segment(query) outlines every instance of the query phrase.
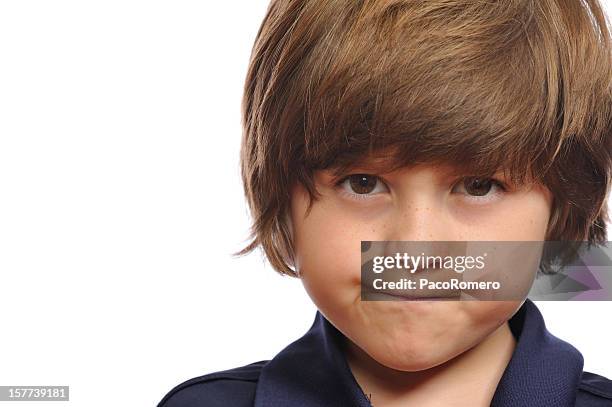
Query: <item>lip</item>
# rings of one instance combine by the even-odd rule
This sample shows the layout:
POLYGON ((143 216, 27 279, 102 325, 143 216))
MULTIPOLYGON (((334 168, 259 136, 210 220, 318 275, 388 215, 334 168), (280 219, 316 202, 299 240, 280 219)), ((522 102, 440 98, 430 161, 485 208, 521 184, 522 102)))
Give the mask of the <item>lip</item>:
MULTIPOLYGON (((375 301, 379 300, 386 301, 456 301, 461 299, 462 291, 453 289, 411 289, 401 288, 391 289, 387 287, 382 287, 379 289, 373 289, 373 282, 371 274, 366 274, 365 281, 363 275, 361 282, 362 298, 366 298, 367 301, 375 301)), ((426 269, 419 267, 415 273, 408 272, 404 269, 398 269, 394 279, 392 281, 397 282, 405 279, 413 281, 416 278, 422 277, 426 275, 428 280, 438 282, 443 282, 448 280, 448 272, 439 268, 431 267, 426 269)))
POLYGON ((367 295, 372 296, 381 296, 390 301, 455 301, 459 299, 459 295, 435 296, 426 297, 426 296, 403 295, 395 293, 391 293, 387 291, 367 291, 367 295))

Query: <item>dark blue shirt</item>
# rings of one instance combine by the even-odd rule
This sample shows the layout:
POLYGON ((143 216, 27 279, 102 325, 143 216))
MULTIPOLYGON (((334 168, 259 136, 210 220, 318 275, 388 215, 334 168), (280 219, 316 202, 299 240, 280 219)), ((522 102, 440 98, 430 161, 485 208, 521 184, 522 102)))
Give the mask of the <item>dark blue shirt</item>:
MULTIPOLYGON (((343 350, 345 338, 318 310, 314 322, 306 334, 286 347, 272 359, 209 374, 189 380, 175 387, 160 402, 157 407, 214 407, 218 406, 295 407, 348 406, 371 407, 370 402, 356 381, 346 361, 343 350)), ((528 299, 508 322, 511 330, 517 341, 516 347, 496 389, 491 406, 534 407, 555 407, 576 406, 587 407, 612 406, 612 381, 599 375, 583 371, 583 358, 580 352, 570 344, 554 336, 547 331, 541 313, 533 302, 528 299)))

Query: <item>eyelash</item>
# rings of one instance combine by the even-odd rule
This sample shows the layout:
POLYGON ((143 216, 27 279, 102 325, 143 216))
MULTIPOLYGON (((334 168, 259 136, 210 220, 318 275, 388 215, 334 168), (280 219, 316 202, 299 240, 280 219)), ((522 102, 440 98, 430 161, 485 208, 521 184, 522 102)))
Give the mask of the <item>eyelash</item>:
MULTIPOLYGON (((350 199, 366 201, 372 199, 372 196, 378 194, 359 194, 347 191, 342 188, 342 184, 348 180, 352 175, 365 175, 375 177, 379 183, 380 182, 385 183, 380 177, 372 174, 359 174, 355 173, 343 177, 334 183, 335 188, 341 189, 341 193, 350 198, 350 199)), ((507 187, 503 182, 495 178, 490 177, 484 179, 492 181, 494 187, 499 189, 500 191, 492 193, 491 195, 480 196, 468 195, 470 201, 485 202, 492 200, 491 196, 495 196, 507 192, 507 187)), ((463 185, 461 183, 468 179, 473 178, 472 176, 461 177, 457 182, 453 184, 453 188, 463 185)))

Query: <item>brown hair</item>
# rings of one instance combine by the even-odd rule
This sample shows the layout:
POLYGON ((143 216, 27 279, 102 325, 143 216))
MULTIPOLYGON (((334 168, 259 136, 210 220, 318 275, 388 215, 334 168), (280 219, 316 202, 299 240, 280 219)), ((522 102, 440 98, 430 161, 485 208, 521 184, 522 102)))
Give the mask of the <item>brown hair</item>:
POLYGON ((548 227, 547 240, 606 241, 607 199, 612 177, 612 55, 608 22, 597 0, 336 0, 272 0, 254 43, 245 84, 242 108, 243 134, 241 153, 241 172, 248 204, 253 218, 249 244, 235 255, 245 255, 260 245, 274 269, 282 274, 297 275, 291 267, 293 250, 289 217, 291 188, 297 181, 306 187, 312 201, 318 197, 312 177, 314 170, 332 168, 341 173, 367 157, 382 156, 381 172, 419 163, 451 163, 467 175, 490 176, 502 168, 513 182, 521 183, 528 179, 544 183, 554 194, 553 210, 548 227))

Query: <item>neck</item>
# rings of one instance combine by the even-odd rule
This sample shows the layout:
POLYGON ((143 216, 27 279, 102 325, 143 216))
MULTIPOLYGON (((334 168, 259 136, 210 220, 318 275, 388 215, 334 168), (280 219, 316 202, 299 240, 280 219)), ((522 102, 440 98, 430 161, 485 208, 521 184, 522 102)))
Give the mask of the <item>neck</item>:
POLYGON ((346 358, 353 375, 366 395, 370 396, 372 405, 390 407, 402 405, 437 406, 441 405, 450 406, 489 406, 502 375, 512 355, 516 343, 507 321, 494 331, 484 340, 467 351, 444 363, 422 371, 406 372, 392 369, 380 364, 347 338, 346 343, 346 358))

